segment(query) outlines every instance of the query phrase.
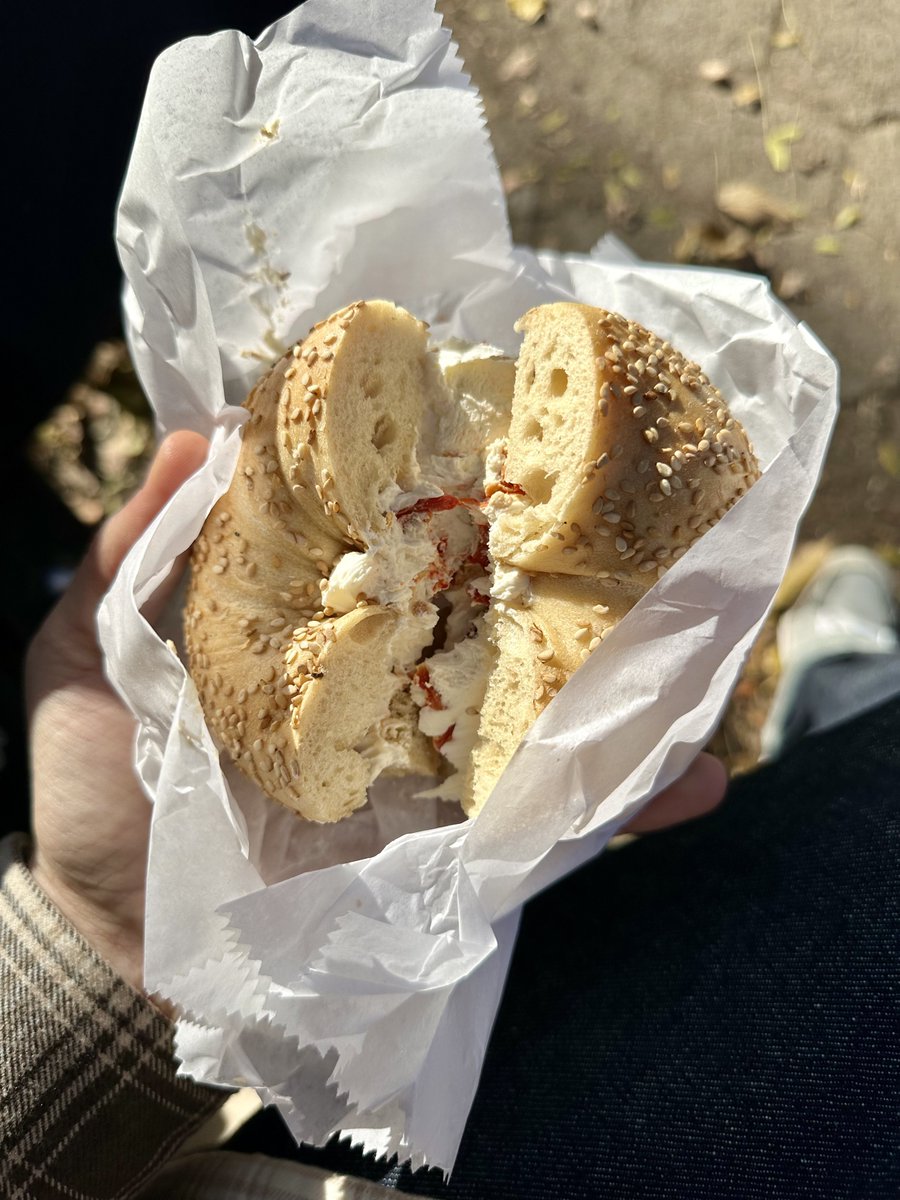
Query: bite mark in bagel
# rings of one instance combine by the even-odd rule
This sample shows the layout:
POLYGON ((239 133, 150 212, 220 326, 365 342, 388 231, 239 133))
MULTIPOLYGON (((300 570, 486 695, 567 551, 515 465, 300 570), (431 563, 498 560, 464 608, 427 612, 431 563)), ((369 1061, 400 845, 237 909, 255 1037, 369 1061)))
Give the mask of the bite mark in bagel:
POLYGON ((593 649, 665 570, 745 492, 759 472, 746 436, 702 371, 641 326, 599 309, 560 303, 533 310, 519 322, 526 335, 517 367, 487 347, 428 350, 425 325, 385 301, 351 305, 314 328, 252 391, 238 466, 228 492, 216 503, 194 548, 185 626, 190 666, 209 725, 226 752, 269 796, 313 821, 337 821, 365 803, 368 785, 382 772, 450 773, 437 791, 476 814, 531 723, 593 649))

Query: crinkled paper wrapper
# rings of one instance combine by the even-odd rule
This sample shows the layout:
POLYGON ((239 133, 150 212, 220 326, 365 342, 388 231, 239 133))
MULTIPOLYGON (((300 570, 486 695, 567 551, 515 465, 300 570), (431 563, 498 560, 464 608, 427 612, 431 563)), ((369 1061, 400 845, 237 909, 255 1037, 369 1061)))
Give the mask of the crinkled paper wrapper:
POLYGON ((100 628, 111 680, 140 720, 136 765, 154 804, 147 913, 146 984, 181 1006, 176 1047, 186 1073, 206 1083, 253 1086, 281 1111, 296 1139, 320 1144, 339 1129, 368 1150, 451 1169, 475 1090, 524 901, 600 851, 621 823, 685 770, 714 728, 788 560, 796 528, 816 483, 836 411, 836 367, 825 349, 773 299, 764 281, 741 274, 637 264, 617 245, 604 243, 590 256, 537 254, 511 245, 503 193, 480 106, 447 32, 426 0, 311 0, 252 41, 235 31, 186 41, 166 52, 154 67, 120 204, 116 234, 127 279, 125 308, 131 348, 162 431, 193 427, 213 440, 208 463, 184 486, 133 549, 100 612, 100 628), (155 633, 139 613, 177 555, 189 547, 234 470, 244 412, 239 405, 265 365, 328 313, 355 299, 388 297, 431 323, 436 341, 452 334, 518 351, 512 324, 532 304, 574 298, 637 318, 701 363, 748 429, 765 470, 762 479, 635 607, 534 724, 476 822, 437 800, 415 800, 409 783, 381 785, 366 809, 333 828, 303 823, 268 801, 217 753, 184 666, 163 640, 178 628, 155 633))

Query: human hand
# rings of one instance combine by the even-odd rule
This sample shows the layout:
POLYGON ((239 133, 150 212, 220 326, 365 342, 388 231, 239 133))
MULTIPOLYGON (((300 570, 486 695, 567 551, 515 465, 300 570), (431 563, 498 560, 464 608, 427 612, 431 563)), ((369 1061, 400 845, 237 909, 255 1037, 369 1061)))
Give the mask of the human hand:
MULTIPOLYGON (((151 808, 132 766, 136 722, 105 679, 96 630, 96 611, 124 556, 180 485, 202 464, 208 443, 198 434, 182 431, 167 438, 158 451, 142 489, 98 533, 70 585, 31 644, 26 661, 26 698, 31 756, 33 851, 32 872, 36 881, 68 919, 129 983, 140 989, 142 980, 144 898, 151 808)), ((144 612, 152 620, 178 579, 174 574, 144 612)))
MULTIPOLYGON (((175 433, 162 444, 142 490, 100 530, 71 584, 33 642, 27 658, 26 689, 32 761, 34 852, 32 870, 35 880, 88 941, 135 987, 141 987, 145 883, 151 809, 132 767, 135 721, 106 681, 96 634, 96 609, 126 553, 179 486, 203 462, 207 442, 197 434, 175 433)), ((627 827, 629 832, 649 832, 702 814, 717 806, 725 791, 725 770, 713 756, 701 754, 681 779, 654 799, 627 827)), ((166 588, 153 599, 157 610, 165 602, 166 588)))
POLYGON ((656 831, 706 814, 716 808, 724 797, 727 786, 727 772, 722 762, 709 753, 701 752, 682 777, 659 794, 620 831, 637 834, 656 831))

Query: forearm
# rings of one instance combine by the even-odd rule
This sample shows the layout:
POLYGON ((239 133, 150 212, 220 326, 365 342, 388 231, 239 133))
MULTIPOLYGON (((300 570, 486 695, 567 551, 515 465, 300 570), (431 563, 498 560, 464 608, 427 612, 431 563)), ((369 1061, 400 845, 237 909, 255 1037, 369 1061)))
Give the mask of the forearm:
POLYGON ((26 841, 17 835, 0 842, 0 1027, 4 1049, 0 1061, 0 1185, 0 1194, 55 1198, 77 1194, 110 1199, 130 1196, 221 1101, 225 1095, 176 1077, 172 1026, 147 999, 118 976, 67 921, 35 883, 25 864, 26 841))

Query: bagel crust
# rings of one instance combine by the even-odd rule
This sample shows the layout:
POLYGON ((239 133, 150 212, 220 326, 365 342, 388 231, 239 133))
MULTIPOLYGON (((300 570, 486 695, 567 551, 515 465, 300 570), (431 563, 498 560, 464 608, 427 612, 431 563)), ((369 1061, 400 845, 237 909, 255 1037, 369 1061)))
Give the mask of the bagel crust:
POLYGON ((184 629, 189 665, 209 727, 231 759, 272 798, 314 822, 338 821, 366 802, 368 787, 381 771, 446 776, 436 791, 475 816, 530 725, 584 660, 655 581, 744 494, 760 473, 746 434, 701 370, 644 327, 601 309, 562 303, 534 308, 516 326, 526 334, 517 366, 489 347, 429 351, 426 326, 386 301, 351 304, 317 326, 270 370, 251 393, 239 459, 231 485, 212 510, 194 547, 184 629))

